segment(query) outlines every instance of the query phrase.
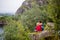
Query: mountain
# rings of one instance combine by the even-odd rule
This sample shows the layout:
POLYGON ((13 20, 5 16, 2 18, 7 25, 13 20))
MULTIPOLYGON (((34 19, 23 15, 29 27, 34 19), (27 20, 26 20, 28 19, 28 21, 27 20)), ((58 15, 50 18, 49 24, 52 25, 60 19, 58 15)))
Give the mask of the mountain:
POLYGON ((48 4, 48 1, 46 0, 27 0, 23 2, 21 8, 20 6, 16 12, 16 14, 20 14, 26 11, 31 9, 32 8, 36 7, 40 7, 48 4))

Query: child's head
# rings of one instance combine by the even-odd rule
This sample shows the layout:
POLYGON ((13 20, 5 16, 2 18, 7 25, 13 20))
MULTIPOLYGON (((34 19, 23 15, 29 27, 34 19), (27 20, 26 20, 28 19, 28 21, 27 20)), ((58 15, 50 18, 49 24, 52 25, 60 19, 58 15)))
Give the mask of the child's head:
POLYGON ((38 22, 41 23, 43 22, 39 20, 38 22))

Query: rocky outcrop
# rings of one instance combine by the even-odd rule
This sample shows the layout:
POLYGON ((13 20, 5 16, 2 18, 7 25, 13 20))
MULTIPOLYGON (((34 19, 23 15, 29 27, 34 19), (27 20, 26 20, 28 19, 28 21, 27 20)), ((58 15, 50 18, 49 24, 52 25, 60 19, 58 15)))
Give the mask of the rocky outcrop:
POLYGON ((19 14, 25 12, 25 11, 30 9, 37 5, 42 6, 47 4, 48 2, 45 0, 27 0, 23 2, 21 7, 17 9, 19 10, 16 11, 16 14, 19 14))
POLYGON ((25 10, 26 9, 20 8, 19 8, 16 13, 17 14, 23 13, 25 10))
POLYGON ((30 1, 25 1, 21 4, 23 5, 19 8, 18 9, 16 12, 16 14, 18 14, 22 13, 27 10, 31 8, 32 8, 31 3, 30 1))
POLYGON ((29 35, 30 39, 35 40, 40 40, 42 38, 53 37, 54 36, 52 31, 49 31, 45 30, 45 31, 34 33, 29 33, 29 35))

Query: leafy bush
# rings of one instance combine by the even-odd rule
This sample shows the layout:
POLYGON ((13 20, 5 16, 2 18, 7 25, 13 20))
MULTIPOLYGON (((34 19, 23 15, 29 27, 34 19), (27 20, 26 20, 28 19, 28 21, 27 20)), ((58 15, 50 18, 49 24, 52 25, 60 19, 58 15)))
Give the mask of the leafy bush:
POLYGON ((45 11, 44 10, 42 11, 38 8, 34 7, 36 8, 31 8, 33 9, 26 11, 28 12, 24 12, 22 15, 21 13, 20 20, 24 26, 26 26, 32 31, 33 31, 36 25, 35 25, 39 19, 40 20, 43 22, 47 22, 46 21, 48 17, 45 11))
POLYGON ((4 40, 29 40, 28 36, 28 32, 26 30, 25 32, 24 26, 19 22, 21 21, 9 20, 8 24, 5 26, 4 27, 4 40))

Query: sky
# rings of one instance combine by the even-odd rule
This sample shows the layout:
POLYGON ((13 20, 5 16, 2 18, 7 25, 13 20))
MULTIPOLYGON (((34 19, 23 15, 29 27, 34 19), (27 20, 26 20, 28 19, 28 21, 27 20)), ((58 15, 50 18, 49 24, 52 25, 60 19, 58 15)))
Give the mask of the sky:
POLYGON ((24 0, 0 0, 0 13, 15 13, 17 9, 21 6, 23 1, 26 1, 24 0))

